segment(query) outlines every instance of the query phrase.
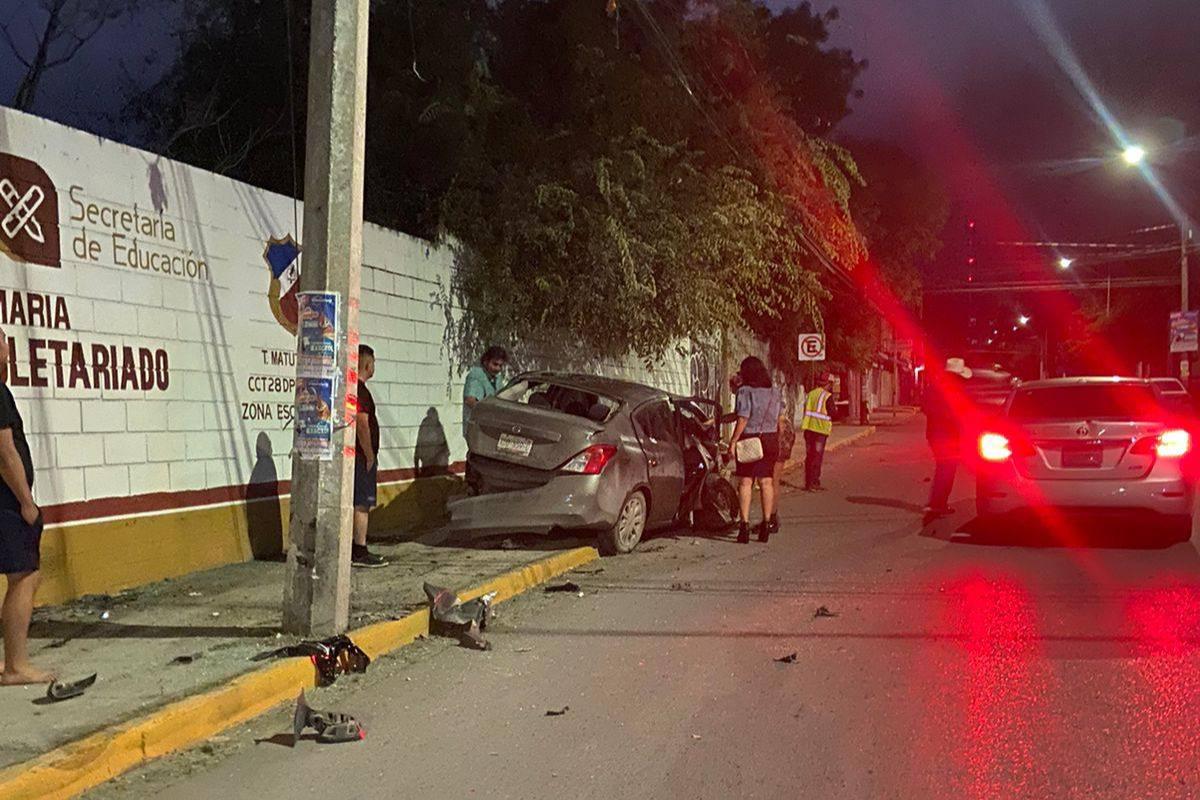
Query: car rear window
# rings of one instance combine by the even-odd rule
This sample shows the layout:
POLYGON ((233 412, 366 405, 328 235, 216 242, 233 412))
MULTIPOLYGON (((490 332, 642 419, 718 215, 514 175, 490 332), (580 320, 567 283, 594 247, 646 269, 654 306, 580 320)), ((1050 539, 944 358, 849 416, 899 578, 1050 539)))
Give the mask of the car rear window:
POLYGON ((498 399, 584 418, 600 423, 606 422, 618 407, 619 402, 613 398, 553 382, 519 378, 497 394, 498 399))
POLYGON ((1186 392, 1186 390, 1178 379, 1156 379, 1151 382, 1163 392, 1186 392))
POLYGON ((1080 420, 1103 419, 1146 421, 1155 419, 1162 413, 1150 386, 1142 385, 1102 384, 1039 388, 1020 390, 1015 394, 1009 416, 1019 420, 1080 420))

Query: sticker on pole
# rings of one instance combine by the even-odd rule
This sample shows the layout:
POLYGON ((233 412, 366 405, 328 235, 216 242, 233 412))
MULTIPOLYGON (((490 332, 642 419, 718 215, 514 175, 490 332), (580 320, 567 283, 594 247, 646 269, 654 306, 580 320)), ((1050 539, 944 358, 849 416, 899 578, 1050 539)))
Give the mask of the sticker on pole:
POLYGON ((296 449, 302 458, 308 460, 331 460, 333 455, 333 405, 334 381, 326 378, 298 378, 297 383, 295 438, 296 449))
POLYGON ((299 353, 298 374, 303 377, 332 378, 337 372, 338 340, 338 292, 303 292, 298 295, 299 353))
POLYGON ((1197 352, 1200 347, 1200 312, 1194 311, 1170 312, 1170 353, 1176 353, 1197 352))
POLYGON ((826 357, 826 348, 825 335, 821 333, 804 333, 799 335, 798 348, 798 356, 800 361, 824 361, 826 357))

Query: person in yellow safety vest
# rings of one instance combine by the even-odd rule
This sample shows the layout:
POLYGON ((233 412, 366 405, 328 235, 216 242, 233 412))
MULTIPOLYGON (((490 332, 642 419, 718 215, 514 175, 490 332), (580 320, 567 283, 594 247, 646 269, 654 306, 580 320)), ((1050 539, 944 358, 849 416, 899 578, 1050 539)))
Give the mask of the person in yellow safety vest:
POLYGON ((829 402, 833 395, 832 391, 834 376, 827 372, 822 374, 817 386, 806 394, 803 417, 801 425, 806 446, 805 477, 805 491, 824 491, 820 478, 824 452, 827 440, 832 431, 832 420, 829 411, 829 402))

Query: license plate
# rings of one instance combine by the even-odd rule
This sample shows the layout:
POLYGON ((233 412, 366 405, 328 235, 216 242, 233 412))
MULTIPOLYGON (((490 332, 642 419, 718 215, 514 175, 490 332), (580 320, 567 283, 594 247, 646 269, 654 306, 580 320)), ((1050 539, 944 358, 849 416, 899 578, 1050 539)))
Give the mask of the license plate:
POLYGON ((532 439, 508 434, 501 434, 497 442, 497 452, 504 453, 524 457, 528 457, 531 452, 533 442, 532 439))
POLYGON ((1062 464, 1064 468, 1097 468, 1102 465, 1103 457, 1103 451, 1101 447, 1064 447, 1062 457, 1062 464))

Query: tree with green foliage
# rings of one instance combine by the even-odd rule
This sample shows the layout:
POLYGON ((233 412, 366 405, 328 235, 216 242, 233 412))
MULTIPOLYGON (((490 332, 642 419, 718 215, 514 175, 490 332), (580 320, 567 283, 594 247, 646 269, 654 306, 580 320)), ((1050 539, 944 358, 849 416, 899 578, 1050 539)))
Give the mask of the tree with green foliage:
MULTIPOLYGON (((558 0, 381 0, 372 4, 369 52, 366 217, 381 224, 455 242, 461 254, 448 301, 466 310, 460 332, 466 341, 566 340, 588 357, 634 354, 653 359, 682 338, 710 336, 724 328, 747 326, 791 364, 792 331, 820 325, 830 271, 850 271, 863 257, 863 246, 847 206, 858 175, 847 151, 818 136, 845 115, 862 62, 826 45, 834 14, 817 15, 807 4, 777 14, 754 0, 715 0, 701 8, 679 0, 618 0, 616 14, 606 14, 605 4, 558 0)), ((252 0, 195 4, 183 36, 183 56, 161 83, 136 103, 152 145, 168 154, 277 191, 292 192, 302 171, 308 15, 301 0, 267 10, 252 0)))

